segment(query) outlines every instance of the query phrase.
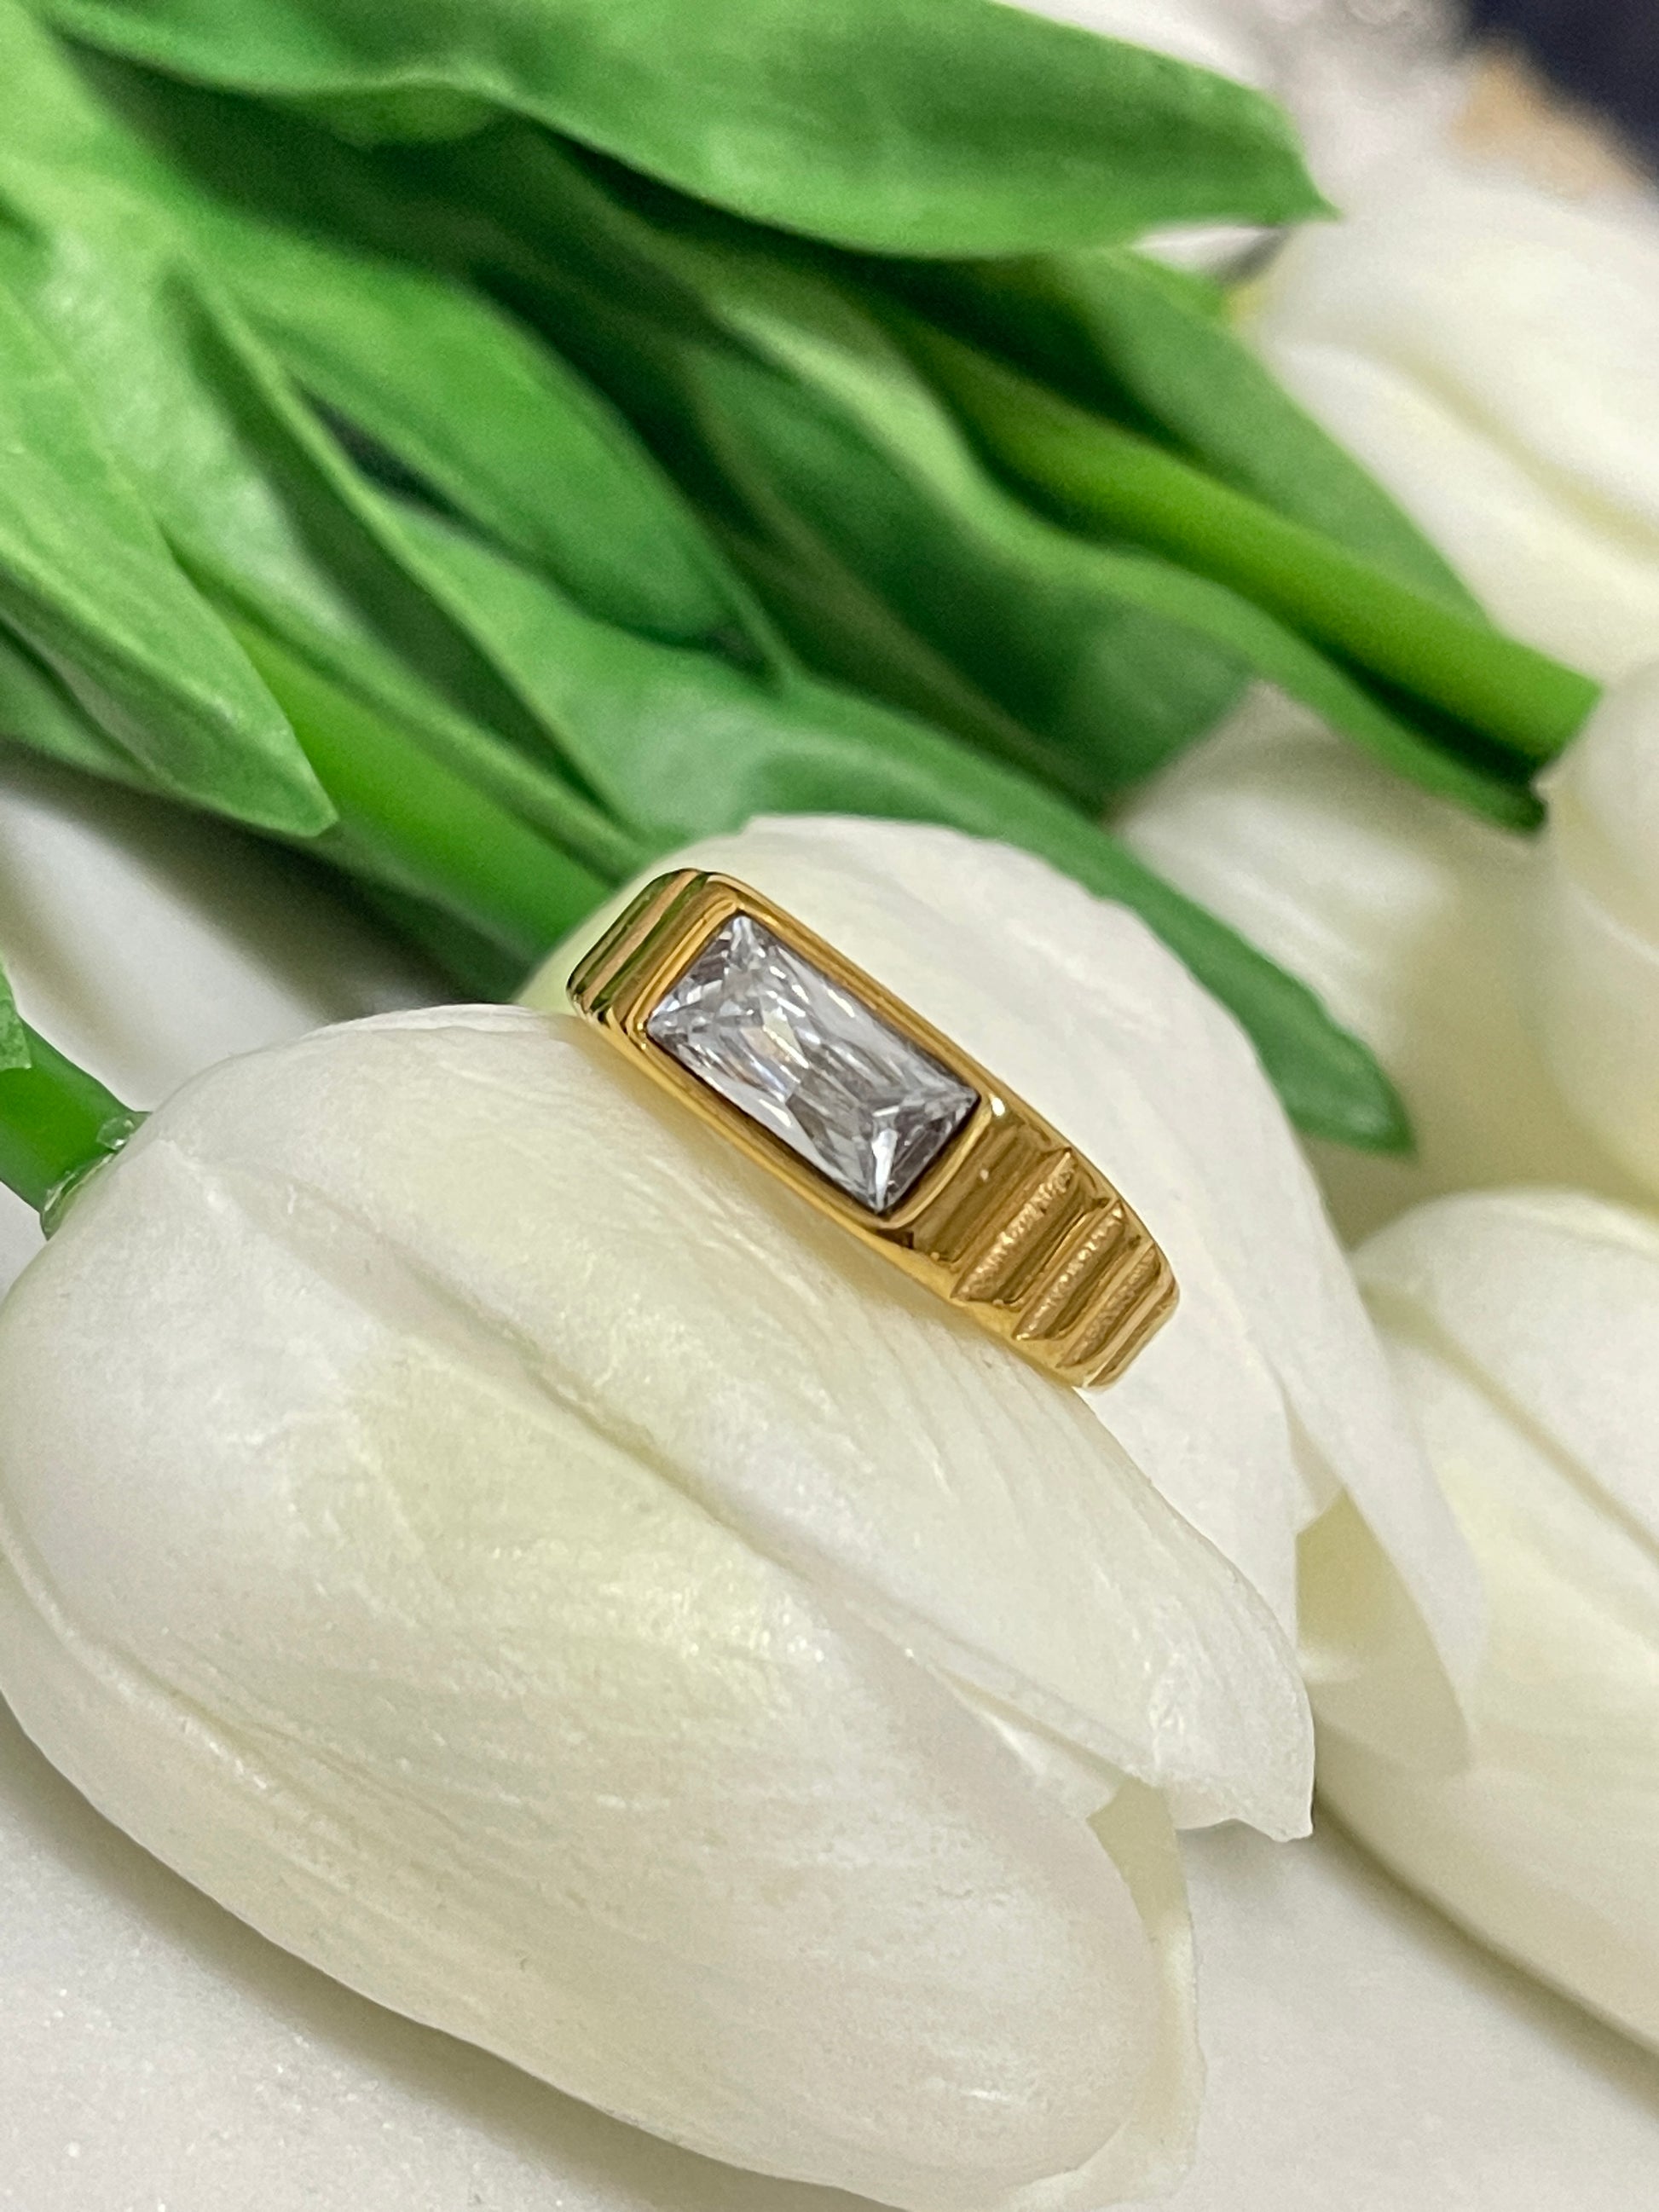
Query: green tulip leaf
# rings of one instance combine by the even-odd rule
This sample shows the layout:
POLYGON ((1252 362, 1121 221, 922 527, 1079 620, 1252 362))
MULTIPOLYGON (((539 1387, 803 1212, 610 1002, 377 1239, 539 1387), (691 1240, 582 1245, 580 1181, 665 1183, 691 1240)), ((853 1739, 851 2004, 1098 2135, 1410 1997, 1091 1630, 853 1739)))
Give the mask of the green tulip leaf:
POLYGON ((908 627, 1061 757, 1046 771, 1057 787, 1098 805, 1219 720, 1249 674, 1274 682, 1425 788, 1509 826, 1535 827, 1540 810, 1525 783, 1464 759, 1279 617, 1224 584, 1146 553, 1081 537, 1034 513, 987 469, 951 413, 896 342, 860 307, 812 271, 676 239, 673 264, 730 341, 714 345, 668 332, 647 334, 629 354, 624 321, 601 324, 611 372, 629 374, 629 402, 684 453, 702 445, 710 479, 743 498, 743 525, 793 559, 807 533, 818 535, 908 627))
MULTIPOLYGON (((58 349, 9 282, 36 251, 27 234, 0 231, 0 441, 8 459, 0 475, 0 617, 57 675, 100 732, 166 790, 264 827, 301 833, 325 826, 331 812, 286 723, 240 649, 183 578, 160 529, 111 450, 58 349)), ((0 160, 0 215, 16 213, 7 164, 0 160)))
MULTIPOLYGON (((39 28, 0 3, 0 116, 28 151, 0 153, 0 186, 28 223, 32 246, 14 258, 32 310, 47 322, 149 520, 188 617, 221 637, 305 769, 304 757, 237 647, 173 564, 210 580, 213 597, 318 661, 318 640, 331 641, 335 675, 373 670, 380 686, 364 702, 421 726, 416 741, 471 756, 485 780, 515 781, 544 830, 562 813, 577 852, 605 844, 604 817, 529 764, 553 750, 532 714, 405 557, 406 546, 385 508, 244 315, 210 261, 214 247, 227 268, 264 253, 295 289, 305 249, 284 264, 285 238, 249 237, 238 219, 217 211, 89 96, 39 28)), ((392 270, 390 290, 374 295, 388 344, 393 293, 446 331, 467 358, 449 366, 484 380, 498 333, 523 404, 512 434, 562 442, 564 458, 586 435, 588 512, 562 523, 566 549, 598 527, 607 409, 594 399, 585 431, 569 398, 580 387, 556 365, 536 382, 525 365, 540 356, 486 304, 456 290, 434 309, 438 282, 392 270)), ((702 559, 708 580, 702 610, 712 620, 741 597, 716 597, 724 565, 647 458, 618 422, 607 494, 620 512, 631 484, 635 544, 648 538, 651 506, 678 536, 682 584, 702 559)), ((613 602, 626 588, 596 551, 582 573, 588 588, 613 602)), ((235 752, 226 746, 220 797, 234 804, 235 752)), ((329 267, 336 288, 353 275, 356 257, 329 267)), ((457 416, 472 403, 453 380, 447 397, 457 416)), ((430 426, 441 400, 429 387, 420 398, 430 426)), ((675 556, 657 546, 650 556, 667 578, 675 556)), ((83 556, 94 568, 104 552, 89 532, 83 556)))
MULTIPOLYGON (((8 0, 0 1, 0 185, 14 228, 0 234, 0 275, 49 348, 196 611, 235 641, 340 807, 319 849, 475 969, 526 959, 649 853, 765 811, 842 811, 933 821, 1018 842, 1143 914, 1245 1024, 1291 1110, 1308 1129, 1374 1147, 1404 1140, 1400 1105, 1372 1058, 1304 989, 1160 881, 1029 769, 1091 766, 1073 729, 1103 730, 1091 684, 1136 666, 1162 711, 1198 669, 1224 701, 1261 649, 1180 590, 1205 581, 1070 536, 1006 493, 855 287, 793 264, 781 240, 739 252, 653 217, 528 125, 374 153, 251 107, 250 177, 279 140, 325 145, 338 161, 296 169, 289 214, 319 236, 273 244, 268 286, 249 258, 281 225, 222 207, 159 136, 139 137, 8 0), (560 469, 582 459, 574 530, 626 476, 632 532, 653 497, 698 566, 700 507, 754 572, 813 544, 836 638, 876 640, 890 682, 976 725, 974 747, 716 631, 653 635, 665 570, 573 546, 513 471, 554 440, 553 416, 580 385, 447 276, 469 270, 543 330, 570 319, 572 357, 657 447, 678 420, 696 434, 673 461, 684 494, 667 492, 608 410, 562 408, 560 469), (958 544, 989 616, 1007 581, 1009 636, 1030 641, 1030 715, 1013 715, 934 610, 874 556, 920 514, 919 548, 958 544), (473 378, 514 394, 499 445, 447 422, 473 378), (365 248, 424 266, 372 270, 356 306, 344 297, 365 248), (430 358, 404 362, 412 331, 430 358), (874 525, 853 511, 880 493, 874 525), (392 497, 374 473, 420 495, 392 497)), ((63 663, 14 621, 0 658, 0 709, 40 746, 90 767, 108 736, 63 663)), ((393 106, 356 118, 362 137, 403 127, 393 106)), ((730 572, 714 550, 703 572, 719 596, 730 572)))
MULTIPOLYGON (((1528 769, 1582 717, 1590 687, 1496 634, 1389 501, 1302 418, 1209 313, 1201 286, 1126 261, 1126 321, 1146 339, 1136 374, 1150 392, 1153 356, 1176 362, 1184 332, 1201 365, 1167 411, 1214 474, 1185 459, 1175 430, 1157 424, 1186 514, 1209 534, 1191 559, 1126 526, 1116 545, 1084 504, 1084 533, 1045 521, 987 465, 929 379, 958 400, 955 360, 1010 402, 1002 410, 1020 439, 1048 438, 1048 420, 1091 421, 1059 397, 922 325, 848 285, 856 265, 801 249, 525 135, 444 151, 422 169, 473 204, 487 203, 495 176, 520 227, 508 289, 641 424, 736 542, 760 550, 757 576, 829 551, 894 618, 862 682, 908 708, 917 703, 915 658, 901 666, 895 640, 908 631, 1049 753, 1023 760, 1072 797, 1098 804, 1216 722, 1251 673, 1279 683, 1426 788, 1513 827, 1537 824, 1528 769), (1393 630, 1381 665, 1353 659, 1325 629, 1329 597, 1363 592, 1411 611, 1393 630), (1279 460, 1257 471, 1281 505, 1242 497, 1228 477, 1245 470, 1245 444, 1224 433, 1226 385, 1279 460), (1211 543, 1243 516, 1229 571, 1211 567, 1211 543), (1469 659, 1471 679, 1446 684, 1449 653, 1469 659), (1323 532, 1284 511, 1299 501, 1333 526, 1323 532), (1300 462, 1322 493, 1291 490, 1300 462), (521 256, 543 245, 538 278, 521 256)), ((821 640, 848 596, 833 593, 820 620, 816 662, 839 673, 859 666, 857 629, 821 640)), ((987 726, 934 684, 928 711, 978 743, 987 726)), ((1063 514, 1065 486, 1042 481, 1038 495, 1063 514)), ((773 611, 800 638, 800 618, 787 605, 773 611)))
MULTIPOLYGON (((408 166, 377 161, 298 115, 100 58, 88 64, 100 93, 129 127, 124 154, 151 163, 147 182, 295 381, 323 407, 369 471, 456 512, 605 617, 673 641, 714 643, 749 665, 776 657, 778 644, 769 625, 634 429, 598 390, 457 273, 475 262, 496 276, 521 257, 532 272, 540 264, 477 204, 450 202, 408 166)), ((541 132, 498 129, 458 181, 512 194, 519 168, 542 216, 539 155, 554 149, 541 132)), ((621 216, 596 232, 610 203, 590 189, 581 211, 590 229, 562 236, 560 252, 603 269, 629 251, 621 216)), ((660 270, 647 263, 637 273, 660 295, 660 270)), ((562 179, 570 165, 554 155, 554 174, 562 179)))
MULTIPOLYGON (((1105 544, 1125 540, 1165 556, 1194 583, 1218 584, 1250 607, 1361 672, 1379 710, 1393 699, 1407 702, 1418 726, 1382 745, 1357 721, 1338 724, 1432 789, 1455 795, 1421 755, 1438 751, 1524 792, 1530 775, 1570 741, 1597 702, 1599 689, 1588 677, 1499 632, 1482 616, 1411 585, 1328 537, 1224 485, 1146 438, 1082 410, 990 357, 915 320, 906 333, 995 463, 1052 513, 1105 544)), ((1322 698, 1308 702, 1328 714, 1322 698)))
POLYGON ((908 368, 855 391, 719 349, 679 348, 673 371, 726 486, 744 495, 746 516, 787 556, 808 532, 822 538, 906 627, 1040 743, 1052 782, 1097 808, 1212 727, 1238 698, 1249 669, 1233 647, 1115 587, 1112 571, 1083 541, 1040 523, 997 484, 908 368))
POLYGON ((410 745, 403 730, 251 623, 237 626, 246 648, 285 709, 337 804, 339 819, 319 848, 346 871, 409 896, 422 897, 439 885, 442 902, 457 924, 513 959, 522 973, 599 903, 611 884, 537 835, 465 777, 410 745))
MULTIPOLYGON (((1079 662, 1075 683, 1085 707, 1111 697, 1120 782, 1145 773, 1188 736, 1213 725, 1246 671, 1274 682, 1427 789, 1510 826, 1536 826, 1539 807, 1522 781, 1489 773, 1436 744, 1279 616, 1214 578, 1061 529, 1033 514, 992 475, 902 350, 818 278, 778 265, 702 253, 688 264, 709 270, 730 325, 774 371, 769 376, 741 355, 700 349, 699 385, 740 410, 750 441, 762 442, 775 483, 789 471, 789 495, 820 523, 832 512, 842 529, 861 530, 855 563, 882 590, 935 594, 931 617, 956 616, 948 655, 972 677, 979 672, 969 653, 1000 611, 1019 603, 1014 575, 1056 585, 1115 617, 1102 635, 1102 663, 1079 662), (1160 732, 1148 710, 1181 699, 1176 685, 1196 677, 1201 689, 1160 732), (985 559, 983 597, 974 596, 963 549, 985 559), (872 454, 886 465, 879 485, 866 465, 872 454), (1123 696, 1139 676, 1141 696, 1123 696)), ((742 458, 730 438, 719 453, 726 477, 737 479, 742 458)), ((929 359, 963 360, 969 349, 934 339, 929 359)), ((1073 722, 1065 738, 1074 747, 1082 733, 1073 722)), ((1488 626, 1459 616, 1479 637, 1488 626)))
POLYGON ((204 204, 185 212, 220 276, 295 380, 507 550, 542 569, 601 617, 678 642, 743 639, 749 609, 671 483, 617 412, 551 351, 465 286, 204 204))
MULTIPOLYGON (((59 331, 101 420, 121 435, 120 459, 179 563, 225 582, 265 614, 265 628, 333 635, 342 647, 379 645, 463 719, 495 730, 531 757, 550 750, 544 732, 490 661, 402 558, 403 545, 373 493, 221 289, 179 251, 173 227, 91 174, 51 174, 0 157, 0 189, 15 181, 40 231, 75 254, 99 313, 70 313, 44 271, 36 293, 44 311, 60 313, 59 331)), ((216 621, 179 579, 181 592, 203 621, 216 621)), ((228 779, 236 759, 228 750, 222 768, 228 779)))
MULTIPOLYGON (((605 384, 721 526, 785 568, 801 559, 808 536, 888 611, 887 647, 906 631, 1027 738, 1021 749, 1058 787, 1096 805, 1212 726, 1237 696, 1247 672, 1231 651, 1113 593, 1085 547, 1040 526, 994 483, 914 364, 860 300, 758 233, 731 224, 715 238, 690 234, 625 203, 604 177, 546 141, 496 136, 489 150, 470 146, 425 169, 460 192, 505 190, 524 228, 514 294, 592 378, 605 384)), ((890 648, 861 663, 862 635, 832 633, 811 657, 910 709, 918 698, 890 648)), ((986 720, 934 684, 929 710, 975 743, 988 735, 986 720)), ((819 614, 821 634, 845 596, 836 593, 819 614)))
POLYGON ((0 966, 0 1072, 27 1068, 32 1063, 27 1034, 17 1012, 12 992, 3 968, 0 966))
POLYGON ((14 743, 58 763, 104 780, 154 793, 166 789, 100 726, 54 672, 20 638, 0 625, 0 740, 14 743))
MULTIPOLYGON (((1158 224, 1220 219, 1279 223, 1322 212, 1285 118, 1263 96, 1203 69, 986 0, 42 0, 46 17, 72 36, 186 78, 318 105, 340 98, 342 127, 370 137, 396 129, 397 110, 380 96, 459 95, 526 116, 697 197, 785 229, 883 252, 959 256, 1043 251, 1130 238, 1158 224)), ((441 131, 472 120, 465 107, 438 111, 441 131)), ((415 112, 415 136, 431 136, 431 109, 415 112)))
POLYGON ((368 145, 383 143, 426 143, 469 136, 489 125, 498 111, 493 100, 446 87, 392 86, 383 90, 327 95, 312 102, 296 102, 302 110, 313 106, 330 128, 349 140, 368 145))
POLYGON ((1107 250, 1064 256, 1018 258, 963 268, 866 264, 876 280, 940 321, 1083 406, 1163 441, 1221 479, 1396 576, 1467 613, 1480 615, 1478 605, 1441 555, 1370 473, 1297 405, 1226 322, 1224 294, 1127 249, 1107 250))
POLYGON ((833 550, 822 532, 796 512, 773 506, 768 535, 727 515, 710 516, 737 566, 744 571, 805 666, 842 685, 864 691, 1048 782, 1091 808, 1097 808, 1101 786, 1096 774, 1036 737, 912 628, 833 550))
MULTIPOLYGON (((200 558, 191 565, 201 589, 240 635, 257 634, 373 717, 379 726, 396 729, 406 749, 457 775, 603 881, 614 884, 636 871, 645 855, 641 844, 555 766, 545 736, 538 731, 538 757, 531 758, 496 732, 461 714, 374 636, 352 635, 313 619, 296 602, 262 595, 238 576, 200 558)), ((326 855, 349 867, 350 846, 337 841, 326 855)), ((441 592, 453 590, 428 562, 428 573, 441 592)), ((389 532, 404 527, 395 509, 389 507, 385 520, 389 532)), ((418 563, 421 550, 406 537, 405 550, 418 563)))
POLYGON ((414 947, 469 999, 481 1002, 512 1000, 523 986, 530 971, 523 959, 466 924, 441 905, 366 876, 360 876, 356 892, 362 903, 414 947))

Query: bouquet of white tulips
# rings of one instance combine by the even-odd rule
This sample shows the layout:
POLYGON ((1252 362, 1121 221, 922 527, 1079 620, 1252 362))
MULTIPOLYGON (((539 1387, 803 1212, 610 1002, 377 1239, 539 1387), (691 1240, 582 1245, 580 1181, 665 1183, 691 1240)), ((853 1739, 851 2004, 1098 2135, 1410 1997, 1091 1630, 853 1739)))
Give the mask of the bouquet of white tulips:
POLYGON ((1233 0, 720 0, 690 12, 618 0, 0 0, 0 1688, 21 1734, 0 1807, 0 1968, 42 2032, 0 2040, 28 2212, 113 2202, 272 2212, 562 2203, 576 2212, 1088 2212, 1171 2191, 1178 2212, 1508 2202, 1560 2131, 1605 2160, 1566 2212, 1625 2212, 1658 2149, 1648 2111, 1583 2086, 1659 2052, 1659 207, 1637 179, 1578 198, 1455 141, 1474 77, 1451 32, 1233 0), (1603 2033, 1494 1995, 1476 1952, 1445 1956, 1370 1863, 1607 2029, 1576 2073, 1558 2041, 1603 2033), (124 1944, 157 2052, 223 2044, 130 2108, 103 1975, 124 1944), (719 934, 660 950, 705 885, 726 886, 773 966, 744 1000, 719 934), (975 1236, 942 1296, 928 1238, 955 1161, 979 1159, 975 1236), (851 1095, 897 1195, 850 1208, 836 1164, 851 1095), (1105 1249, 1121 1358, 1060 1372, 1105 1249), (1340 2108, 1293 2182, 1283 2118, 1313 2096, 1340 2108), (277 2126, 251 2054, 293 2016, 277 2126), (916 1066, 939 1126, 902 1183, 916 1066), (144 1903, 156 1941, 110 1936, 112 1896, 144 1903), (706 1057, 668 1066, 671 998, 706 1057))

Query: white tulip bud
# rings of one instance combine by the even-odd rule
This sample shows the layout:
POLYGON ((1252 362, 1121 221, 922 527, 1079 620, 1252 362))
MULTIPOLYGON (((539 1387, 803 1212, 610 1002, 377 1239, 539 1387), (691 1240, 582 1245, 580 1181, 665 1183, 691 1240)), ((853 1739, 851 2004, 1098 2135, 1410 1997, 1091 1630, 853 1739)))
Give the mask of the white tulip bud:
POLYGON ((1439 1200, 1395 1223, 1358 1255, 1362 1280, 1439 1475, 1480 1566, 1491 1623, 1490 1644, 1473 1695, 1473 1763, 1450 1778, 1378 1756, 1335 1728, 1322 1729, 1320 1785, 1331 1805, 1398 1873, 1488 1941, 1633 2033, 1659 2044, 1659 1220, 1578 1194, 1526 1192, 1439 1200))
MULTIPOLYGON (((1437 1686, 1437 1741, 1455 1760, 1461 1734, 1452 1682, 1475 1656, 1479 1610, 1472 1569, 1392 1388, 1380 1350, 1284 1115, 1243 1032, 1133 915, 1090 895, 1030 855, 938 828, 799 817, 700 842, 677 858, 747 880, 834 943, 1030 1102, 1118 1183, 1170 1255, 1182 1295, 1177 1312, 1119 1382, 1089 1401, 1166 1498, 1244 1571, 1294 1633, 1299 1534, 1318 1522, 1378 1595, 1372 1621, 1322 1620, 1304 1660, 1362 1729, 1372 1676, 1401 1667, 1437 1686), (1381 1644, 1371 1631, 1384 1614, 1391 1628, 1381 1644)), ((602 916, 532 985, 532 1002, 562 1004, 564 976, 602 916)), ((1207 1820, 1215 1810, 1183 1789, 1176 1796, 1181 1817, 1207 1820)))
POLYGON ((1311 988, 1334 1015, 1370 1046, 1404 1096, 1417 1142, 1409 1159, 1369 1157, 1328 1145, 1315 1151, 1322 1182, 1344 1235, 1357 1240, 1414 1202, 1472 1186, 1540 1181, 1570 1183, 1621 1197, 1639 1195, 1638 1188, 1578 1117, 1571 1085, 1556 1079, 1536 1012, 1538 981, 1560 955, 1552 940, 1563 926, 1547 915, 1544 846, 1446 806, 1328 731, 1307 711, 1261 686, 1221 732, 1189 751, 1133 798, 1115 826, 1139 856, 1311 988))
POLYGON ((1609 693, 1548 780, 1547 875, 1536 940, 1535 998, 1538 1021, 1558 1080, 1580 1117, 1649 1192, 1659 1192, 1659 665, 1646 668, 1609 693))
POLYGON ((1517 179, 1476 174, 1427 155, 1347 201, 1344 222, 1302 231, 1274 265, 1253 315, 1253 338, 1291 392, 1374 471, 1454 563, 1500 626, 1601 678, 1617 678, 1652 656, 1659 633, 1659 442, 1654 407, 1655 364, 1659 359, 1659 211, 1635 193, 1571 204, 1517 179))
POLYGON ((1024 1367, 651 1091, 573 1019, 483 1008, 386 1017, 225 1064, 186 1085, 90 1184, 0 1312, 0 1684, 29 1734, 104 1812, 254 1926, 357 1989, 697 2150, 927 2212, 1097 2206, 1170 2179, 1194 2121, 1190 1954, 1165 1802, 1290 1833, 1304 1825, 1310 1738, 1292 1654, 1249 1584, 1152 1489, 1081 1401, 1024 1367))

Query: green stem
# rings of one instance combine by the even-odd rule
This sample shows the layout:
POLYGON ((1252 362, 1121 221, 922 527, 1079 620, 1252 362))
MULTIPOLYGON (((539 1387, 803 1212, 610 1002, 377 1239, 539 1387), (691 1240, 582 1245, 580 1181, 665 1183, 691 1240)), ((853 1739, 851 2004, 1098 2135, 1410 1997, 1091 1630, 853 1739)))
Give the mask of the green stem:
POLYGON ((0 1182, 21 1197, 51 1225, 54 1212, 87 1173, 120 1148, 137 1126, 139 1118, 100 1083, 25 1025, 29 1064, 0 1072, 0 1182))
POLYGON ((351 869, 431 902, 489 939, 525 968, 532 964, 614 888, 449 766, 411 743, 398 727, 252 625, 234 620, 236 635, 289 720, 340 817, 339 826, 312 843, 322 857, 349 855, 351 869))
POLYGON ((907 336, 991 455, 1074 524, 1135 541, 1236 590, 1378 677, 1465 723, 1531 765, 1550 761, 1576 733, 1599 697, 1598 687, 1583 675, 1402 583, 1309 527, 1282 516, 1146 439, 1075 407, 1038 385, 938 331, 906 321, 907 336))

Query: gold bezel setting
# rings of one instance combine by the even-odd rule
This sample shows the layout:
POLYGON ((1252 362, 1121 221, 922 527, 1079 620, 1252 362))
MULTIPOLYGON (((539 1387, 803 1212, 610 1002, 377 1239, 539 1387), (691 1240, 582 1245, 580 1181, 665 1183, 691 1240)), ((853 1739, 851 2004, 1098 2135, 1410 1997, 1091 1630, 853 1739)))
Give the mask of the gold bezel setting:
POLYGON ((1138 1216, 1102 1173, 960 1048, 811 931, 753 889, 721 874, 683 868, 649 884, 575 968, 568 988, 573 1007, 668 1091, 805 1200, 1058 1380, 1075 1387, 1100 1387, 1119 1376, 1174 1310, 1178 1293, 1168 1261, 1138 1216), (877 1214, 651 1039, 647 1026, 660 1001, 735 915, 749 915, 787 949, 973 1091, 978 1103, 898 1203, 877 1214))

